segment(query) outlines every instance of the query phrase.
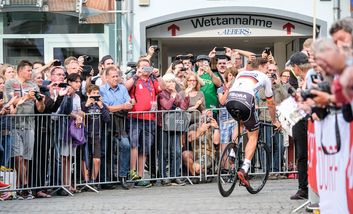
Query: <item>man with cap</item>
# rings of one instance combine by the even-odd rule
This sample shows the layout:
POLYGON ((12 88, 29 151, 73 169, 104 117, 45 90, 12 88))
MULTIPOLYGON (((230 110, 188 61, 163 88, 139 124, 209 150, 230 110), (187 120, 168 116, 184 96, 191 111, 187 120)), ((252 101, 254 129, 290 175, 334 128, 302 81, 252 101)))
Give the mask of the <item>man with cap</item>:
POLYGON ((114 64, 113 58, 109 55, 104 55, 99 63, 98 71, 99 69, 99 74, 93 77, 92 78, 92 83, 93 83, 98 86, 99 86, 103 85, 105 80, 104 81, 104 76, 103 72, 107 66, 115 65, 114 64))
POLYGON ((211 70, 210 65, 210 58, 206 55, 199 55, 196 60, 196 63, 198 67, 197 73, 199 77, 203 80, 204 84, 201 88, 201 90, 204 94, 205 98, 205 102, 206 108, 217 107, 218 105, 218 101, 216 91, 216 89, 222 85, 222 82, 220 78, 211 70))
MULTIPOLYGON (((297 192, 292 196, 290 198, 291 200, 308 199, 308 190, 307 167, 307 119, 301 119, 298 123, 294 125, 292 129, 293 137, 294 142, 296 146, 296 153, 298 163, 297 166, 299 179, 298 180, 299 184, 299 188, 297 192)), ((311 68, 311 64, 308 59, 308 57, 305 53, 301 52, 295 52, 290 58, 288 63, 292 67, 290 74, 289 83, 292 87, 296 89, 300 88, 300 81, 304 81, 307 71, 311 68)))

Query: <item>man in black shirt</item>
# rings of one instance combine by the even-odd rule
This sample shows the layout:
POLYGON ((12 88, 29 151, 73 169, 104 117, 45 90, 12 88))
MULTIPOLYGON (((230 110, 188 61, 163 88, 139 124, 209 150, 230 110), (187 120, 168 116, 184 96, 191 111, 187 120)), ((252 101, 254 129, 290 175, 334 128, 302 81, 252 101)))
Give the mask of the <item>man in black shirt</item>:
MULTIPOLYGON (((293 126, 292 130, 294 142, 296 147, 296 154, 298 163, 297 165, 299 181, 299 188, 296 194, 290 197, 291 200, 306 199, 308 198, 308 191, 307 168, 307 119, 301 119, 297 124, 293 126)), ((296 89, 300 88, 300 81, 304 81, 305 76, 307 72, 311 67, 311 66, 308 60, 308 56, 302 52, 295 52, 291 57, 289 62, 292 67, 289 80, 289 84, 296 89)))

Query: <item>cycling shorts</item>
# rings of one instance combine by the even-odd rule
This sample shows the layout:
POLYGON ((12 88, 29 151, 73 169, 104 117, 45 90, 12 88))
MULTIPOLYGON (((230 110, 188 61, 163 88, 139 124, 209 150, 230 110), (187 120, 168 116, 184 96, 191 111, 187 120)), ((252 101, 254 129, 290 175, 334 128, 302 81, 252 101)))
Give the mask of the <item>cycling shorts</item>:
POLYGON ((241 118, 240 118, 247 130, 251 132, 256 130, 259 129, 259 119, 257 113, 255 109, 255 97, 251 94, 244 92, 238 91, 234 91, 229 93, 226 104, 226 107, 229 113, 231 114, 234 119, 238 119, 236 117, 235 110, 239 110, 241 118))

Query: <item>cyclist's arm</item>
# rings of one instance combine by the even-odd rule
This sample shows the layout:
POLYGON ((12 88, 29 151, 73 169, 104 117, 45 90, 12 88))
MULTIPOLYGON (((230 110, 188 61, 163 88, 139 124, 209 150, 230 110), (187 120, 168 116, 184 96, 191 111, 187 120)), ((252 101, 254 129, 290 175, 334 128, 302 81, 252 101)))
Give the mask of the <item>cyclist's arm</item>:
POLYGON ((264 88, 265 88, 265 95, 267 100, 267 104, 271 119, 272 119, 272 124, 278 128, 281 126, 281 125, 277 119, 276 116, 276 106, 273 97, 272 84, 269 78, 267 77, 266 76, 264 88))

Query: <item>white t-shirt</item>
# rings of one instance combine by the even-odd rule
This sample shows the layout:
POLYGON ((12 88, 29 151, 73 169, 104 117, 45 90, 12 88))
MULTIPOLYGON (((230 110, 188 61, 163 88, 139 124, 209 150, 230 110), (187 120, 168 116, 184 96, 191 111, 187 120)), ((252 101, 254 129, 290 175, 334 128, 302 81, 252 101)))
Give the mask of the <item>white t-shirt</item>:
POLYGON ((271 89, 272 84, 270 79, 267 76, 267 75, 259 71, 255 70, 253 71, 243 71, 238 74, 233 85, 232 86, 229 91, 232 92, 234 91, 239 92, 245 92, 251 94, 255 97, 255 94, 259 89, 264 88, 265 94, 265 96, 269 98, 273 96, 272 87, 271 89))

